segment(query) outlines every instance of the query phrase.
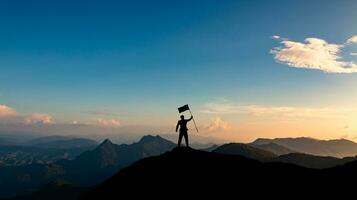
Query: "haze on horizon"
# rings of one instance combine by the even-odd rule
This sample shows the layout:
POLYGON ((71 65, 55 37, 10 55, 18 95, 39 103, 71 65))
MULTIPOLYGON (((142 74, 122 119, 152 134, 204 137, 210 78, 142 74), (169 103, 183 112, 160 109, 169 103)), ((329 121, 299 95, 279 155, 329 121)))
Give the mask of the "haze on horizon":
MULTIPOLYGON (((248 142, 256 138, 295 137, 303 136, 324 139, 344 138, 357 141, 357 97, 356 93, 357 77, 357 2, 352 0, 339 1, 305 0, 292 2, 273 0, 268 3, 262 0, 242 1, 163 1, 99 1, 37 0, 32 1, 6 0, 0 4, 0 133, 24 133, 33 132, 51 135, 55 134, 91 136, 154 134, 173 134, 178 117, 177 107, 189 103, 201 132, 199 136, 224 140, 248 142)), ((196 134, 192 126, 191 135, 196 134)))

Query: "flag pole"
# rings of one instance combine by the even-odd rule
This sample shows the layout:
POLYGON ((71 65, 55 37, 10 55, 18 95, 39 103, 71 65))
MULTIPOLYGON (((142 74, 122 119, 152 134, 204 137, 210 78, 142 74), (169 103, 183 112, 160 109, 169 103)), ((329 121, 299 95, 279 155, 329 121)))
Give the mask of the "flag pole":
POLYGON ((197 128, 195 120, 190 109, 189 110, 191 115, 196 129, 197 133, 199 133, 198 128, 197 128))

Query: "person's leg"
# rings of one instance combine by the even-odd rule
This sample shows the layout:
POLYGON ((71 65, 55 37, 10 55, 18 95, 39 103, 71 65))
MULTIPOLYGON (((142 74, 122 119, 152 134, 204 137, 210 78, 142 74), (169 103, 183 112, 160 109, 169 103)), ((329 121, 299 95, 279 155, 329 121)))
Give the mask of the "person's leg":
POLYGON ((189 147, 188 135, 187 131, 184 135, 186 144, 186 147, 189 147))
POLYGON ((182 146, 181 145, 182 137, 183 135, 180 131, 179 136, 178 143, 178 147, 182 146))

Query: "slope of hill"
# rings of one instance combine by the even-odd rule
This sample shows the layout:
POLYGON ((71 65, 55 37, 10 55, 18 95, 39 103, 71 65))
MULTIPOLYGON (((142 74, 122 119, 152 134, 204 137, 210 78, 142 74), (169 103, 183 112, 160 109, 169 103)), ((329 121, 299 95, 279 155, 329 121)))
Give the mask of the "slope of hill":
POLYGON ((290 154, 286 154, 272 159, 270 162, 290 163, 309 168, 314 168, 319 169, 335 167, 336 166, 345 164, 353 161, 357 159, 353 157, 346 157, 342 159, 333 157, 315 156, 306 154, 296 153, 292 153, 290 154))
POLYGON ((41 187, 37 190, 31 194, 27 195, 21 195, 14 198, 11 198, 11 200, 47 200, 51 199, 52 200, 75 200, 79 199, 82 194, 86 191, 88 190, 88 189, 72 185, 72 184, 65 182, 59 181, 55 181, 41 187))
POLYGON ((83 199, 110 199, 118 195, 123 196, 129 195, 132 198, 140 197, 140 195, 145 194, 145 198, 166 199, 168 194, 174 194, 184 190, 184 196, 189 194, 191 198, 216 195, 221 198, 226 197, 233 197, 230 195, 238 195, 260 196, 265 197, 270 196, 275 198, 282 197, 286 198, 286 195, 294 195, 294 197, 304 197, 314 195, 321 197, 329 196, 333 192, 338 193, 341 198, 346 193, 346 189, 353 187, 348 183, 357 177, 357 162, 353 162, 344 166, 337 167, 325 170, 315 170, 284 163, 263 163, 240 156, 219 154, 215 153, 199 151, 185 148, 180 148, 164 154, 160 156, 143 159, 124 169, 109 179, 94 188, 85 195, 83 199))
POLYGON ((293 153, 297 153, 297 152, 283 146, 273 143, 265 143, 267 144, 262 144, 258 145, 254 144, 249 144, 252 145, 254 147, 267 151, 271 152, 279 156, 281 155, 293 153))
POLYGON ((153 197, 163 199, 165 195, 161 195, 157 190, 163 191, 168 194, 179 192, 182 188, 186 195, 196 196, 215 194, 220 195, 220 197, 231 194, 240 195, 247 194, 251 195, 251 191, 258 191, 262 194, 276 188, 280 190, 292 188, 297 185, 299 180, 303 180, 310 177, 317 177, 316 170, 307 169, 288 164, 278 163, 263 163, 240 156, 222 154, 200 151, 184 148, 175 149, 172 152, 166 153, 160 156, 143 159, 124 169, 103 183, 96 187, 86 195, 84 199, 110 199, 110 197, 118 195, 129 195, 134 198, 144 193, 146 198, 153 197), (140 193, 131 192, 134 191, 142 191, 140 193))
POLYGON ((213 152, 217 153, 235 155, 240 155, 249 158, 262 161, 268 161, 272 159, 273 158, 278 157, 275 154, 265 150, 263 150, 247 144, 237 143, 228 143, 230 144, 225 144, 216 148, 213 152))
POLYGON ((46 183, 51 178, 47 174, 47 166, 42 164, 31 164, 31 165, 12 167, 0 167, 0 197, 10 197, 16 194, 20 194, 24 193, 31 192, 36 188, 46 183))
POLYGON ((357 143, 347 140, 343 139, 335 140, 318 140, 310 138, 303 137, 299 138, 287 138, 265 139, 257 139, 251 144, 256 145, 261 145, 270 143, 274 143, 280 145, 297 152, 314 155, 339 157, 339 158, 357 155, 357 143))
MULTIPOLYGON (((317 156, 299 153, 293 153, 285 154, 278 156, 276 154, 272 153, 268 150, 264 150, 256 147, 249 144, 232 143, 226 144, 216 148, 213 152, 217 153, 233 155, 239 155, 264 162, 273 162, 288 163, 310 168, 320 169, 332 167, 350 162, 355 160, 356 158, 352 157, 348 157, 341 159, 341 158, 321 156, 317 156)), ((270 143, 268 144, 263 144, 259 145, 259 147, 263 146, 264 148, 269 149, 273 149, 273 151, 281 152, 291 152, 285 148, 275 144, 270 143)))
POLYGON ((213 145, 212 146, 200 149, 200 150, 205 151, 211 152, 218 148, 220 146, 215 144, 213 145))

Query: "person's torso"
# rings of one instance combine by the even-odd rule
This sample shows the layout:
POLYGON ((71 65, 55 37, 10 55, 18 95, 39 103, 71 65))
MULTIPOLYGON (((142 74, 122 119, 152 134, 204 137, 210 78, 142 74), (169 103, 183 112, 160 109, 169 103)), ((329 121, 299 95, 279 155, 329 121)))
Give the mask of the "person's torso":
POLYGON ((187 120, 181 120, 179 121, 180 129, 181 130, 188 130, 187 125, 187 120))

